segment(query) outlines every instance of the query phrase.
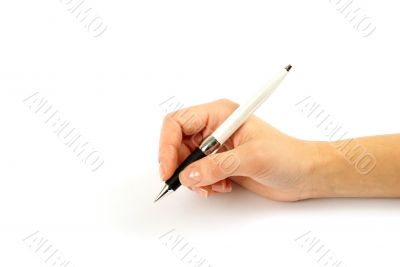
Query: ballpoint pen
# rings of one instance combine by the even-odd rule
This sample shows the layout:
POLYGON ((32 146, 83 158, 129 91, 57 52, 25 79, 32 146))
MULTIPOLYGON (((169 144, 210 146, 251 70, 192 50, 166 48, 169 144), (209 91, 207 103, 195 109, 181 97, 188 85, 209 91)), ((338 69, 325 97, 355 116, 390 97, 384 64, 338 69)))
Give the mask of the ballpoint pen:
POLYGON ((181 184, 179 178, 180 172, 193 162, 218 151, 221 146, 254 112, 272 93, 278 86, 292 67, 291 65, 288 65, 281 71, 260 90, 248 101, 241 105, 235 110, 232 113, 226 120, 191 153, 178 167, 170 178, 166 181, 164 186, 154 201, 155 202, 176 190, 181 184))

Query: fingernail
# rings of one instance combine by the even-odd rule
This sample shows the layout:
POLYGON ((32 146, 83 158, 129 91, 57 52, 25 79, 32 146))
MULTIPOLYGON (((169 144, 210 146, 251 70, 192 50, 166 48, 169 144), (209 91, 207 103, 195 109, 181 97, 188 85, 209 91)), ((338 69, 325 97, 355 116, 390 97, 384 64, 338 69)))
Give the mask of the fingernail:
POLYGON ((192 186, 200 182, 201 178, 200 176, 200 172, 196 170, 190 170, 187 172, 183 172, 182 175, 184 177, 182 177, 187 187, 188 186, 192 186))
POLYGON ((212 186, 212 190, 214 191, 221 192, 225 192, 226 190, 226 184, 224 183, 216 183, 218 184, 213 184, 212 186))
POLYGON ((206 189, 200 188, 195 188, 194 190, 201 198, 206 199, 207 199, 208 195, 208 191, 206 189))
POLYGON ((226 187, 226 192, 231 192, 232 190, 232 184, 230 183, 228 183, 226 187))
POLYGON ((165 176, 165 172, 162 164, 160 164, 159 167, 159 174, 161 179, 164 180, 165 176))

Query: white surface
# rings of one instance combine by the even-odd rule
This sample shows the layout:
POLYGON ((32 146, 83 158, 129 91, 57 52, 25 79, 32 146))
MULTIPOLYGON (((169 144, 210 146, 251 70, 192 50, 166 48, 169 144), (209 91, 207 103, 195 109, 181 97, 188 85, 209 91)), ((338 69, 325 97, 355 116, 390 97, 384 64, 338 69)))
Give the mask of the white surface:
POLYGON ((239 101, 240 106, 211 134, 220 144, 224 144, 237 129, 259 108, 277 88, 289 72, 284 68, 282 68, 281 71, 274 76, 260 89, 256 93, 249 92, 250 95, 246 101, 239 101))
POLYGON ((37 231, 76 266, 194 266, 179 260, 181 255, 172 251, 158 238, 173 228, 213 266, 321 266, 295 239, 310 231, 343 262, 342 266, 398 266, 400 261, 397 255, 400 223, 399 200, 357 199, 315 200, 296 203, 279 203, 263 199, 236 187, 234 193, 203 200, 183 189, 156 205, 151 202, 162 185, 159 180, 157 158, 159 130, 165 111, 172 107, 159 104, 171 97, 186 106, 222 98, 238 101, 247 97, 249 91, 257 90, 281 67, 289 63, 293 65, 290 75, 269 100, 256 113, 280 130, 297 137, 311 139, 324 139, 322 132, 296 108, 295 104, 310 95, 353 136, 400 132, 399 115, 399 7, 396 1, 357 1, 360 7, 375 20, 376 32, 365 38, 338 12, 330 1, 103 1, 86 0, 86 5, 93 8, 106 21, 108 28, 100 37, 94 38, 58 0, 46 1, 5 1, 0 10, 1 35, 0 66, 0 112, 1 116, 0 149, 0 201, 1 209, 0 232, 0 266, 50 266, 22 240, 37 231), (22 100, 38 91, 100 152, 105 164, 94 173, 67 148, 40 116, 31 111, 22 100))

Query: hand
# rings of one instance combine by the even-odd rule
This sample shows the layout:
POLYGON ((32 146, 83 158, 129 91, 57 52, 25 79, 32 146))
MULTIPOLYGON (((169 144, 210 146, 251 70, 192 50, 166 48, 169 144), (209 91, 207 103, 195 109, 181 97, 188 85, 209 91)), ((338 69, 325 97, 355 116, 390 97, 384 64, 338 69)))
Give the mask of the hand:
MULTIPOLYGON (((312 197, 311 177, 314 162, 318 155, 318 149, 315 142, 302 141, 283 134, 255 116, 251 116, 229 139, 217 153, 205 157, 189 165, 180 175, 180 180, 182 184, 197 192, 204 197, 214 193, 226 193, 232 191, 232 181, 253 192, 270 199, 282 201, 294 201, 312 197)), ((219 100, 214 102, 187 108, 169 114, 165 117, 161 131, 159 155, 160 175, 163 180, 168 179, 180 163, 236 109, 238 105, 228 100, 219 100)))

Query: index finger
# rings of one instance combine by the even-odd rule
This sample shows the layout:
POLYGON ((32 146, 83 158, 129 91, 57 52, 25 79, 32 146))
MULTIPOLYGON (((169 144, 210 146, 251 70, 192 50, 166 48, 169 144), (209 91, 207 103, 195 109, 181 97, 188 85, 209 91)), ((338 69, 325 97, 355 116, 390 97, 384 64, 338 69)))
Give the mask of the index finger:
POLYGON ((183 109, 165 116, 161 130, 159 146, 159 152, 160 174, 161 178, 164 180, 171 176, 179 163, 179 150, 180 150, 184 135, 191 135, 196 134, 203 130, 206 125, 207 119, 206 113, 200 109, 194 107, 183 109))

